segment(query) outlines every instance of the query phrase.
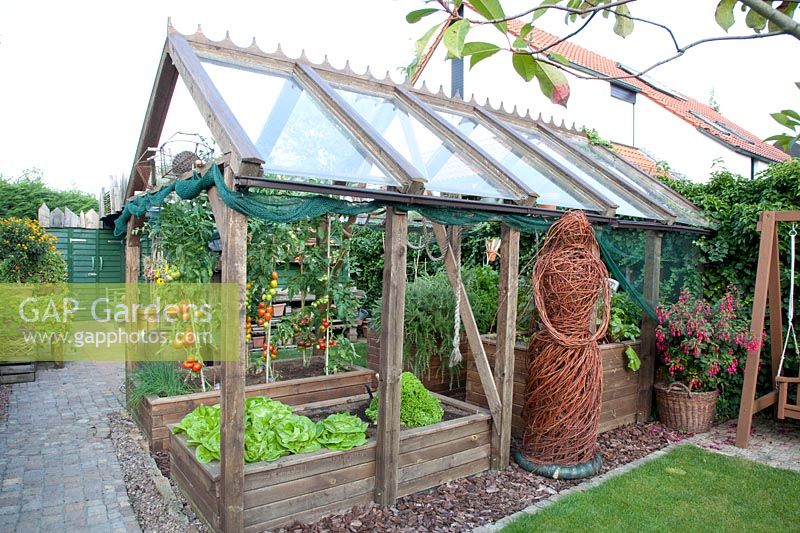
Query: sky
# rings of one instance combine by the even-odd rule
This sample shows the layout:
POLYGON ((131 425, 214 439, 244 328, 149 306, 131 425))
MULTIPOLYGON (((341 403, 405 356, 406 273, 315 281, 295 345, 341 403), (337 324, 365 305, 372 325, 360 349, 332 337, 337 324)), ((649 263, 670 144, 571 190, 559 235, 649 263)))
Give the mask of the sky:
MULTIPOLYGON (((390 72, 398 82, 403 79, 399 69, 410 61, 414 41, 433 23, 427 21, 411 26, 404 21, 405 13, 423 6, 423 0, 307 0, 303 2, 174 0, 128 2, 60 1, 15 2, 0 0, 0 175, 15 176, 30 167, 40 167, 48 183, 58 188, 77 188, 94 194, 109 183, 109 176, 129 173, 166 34, 168 16, 179 31, 191 34, 200 23, 209 39, 222 39, 228 30, 235 43, 247 47, 254 36, 263 50, 272 51, 278 44, 293 58, 304 48, 309 59, 319 62, 326 54, 333 65, 341 68, 347 60, 355 71, 390 72)), ((762 138, 781 131, 768 113, 787 108, 800 109, 800 93, 793 83, 800 79, 796 66, 800 42, 788 36, 760 40, 707 44, 691 50, 683 57, 649 73, 654 79, 705 103, 712 89, 724 115, 762 138)), ((641 68, 670 53, 665 33, 639 25, 626 40, 611 33, 611 21, 597 20, 574 41, 621 62, 641 68)), ((723 32, 712 19, 716 0, 640 0, 631 7, 634 15, 656 19, 672 28, 681 43, 723 32)), ((498 83, 487 95, 494 105, 530 105, 530 91, 538 91, 538 86, 498 83)), ((432 86, 449 83, 449 67, 439 53, 425 72, 424 79, 432 86)), ((561 16, 553 14, 538 19, 544 29, 563 36, 566 30, 561 16)), ((466 74, 466 90, 481 74, 481 66, 466 74)), ((532 5, 529 1, 509 0, 504 5, 511 7, 532 5)), ((747 33, 741 20, 736 22, 739 33, 747 33)))

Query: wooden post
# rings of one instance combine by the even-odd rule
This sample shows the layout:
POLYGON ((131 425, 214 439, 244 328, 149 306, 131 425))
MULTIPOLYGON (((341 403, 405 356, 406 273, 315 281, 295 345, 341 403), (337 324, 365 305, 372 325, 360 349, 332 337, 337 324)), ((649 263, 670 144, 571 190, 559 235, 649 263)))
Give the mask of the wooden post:
MULTIPOLYGON (((248 357, 243 325, 245 320, 246 304, 245 296, 247 243, 247 221, 244 215, 224 205, 224 225, 218 227, 223 240, 222 259, 222 283, 236 285, 238 312, 233 316, 223 316, 222 339, 222 350, 233 350, 239 356, 232 358, 230 353, 224 355, 222 365, 221 412, 220 479, 221 483, 220 514, 224 531, 243 531, 244 481, 244 405, 245 371, 248 357)), ((225 166, 225 183, 233 189, 234 173, 230 166, 225 166)))
POLYGON ((516 338, 517 304, 519 268, 519 231, 504 224, 501 230, 499 295, 499 305, 497 325, 497 340, 494 373, 501 404, 500 419, 500 433, 492 432, 492 444, 491 467, 496 470, 502 470, 508 466, 510 458, 511 432, 513 399, 514 353, 516 338))
MULTIPOLYGON (((639 378, 639 401, 637 413, 637 422, 642 422, 650 419, 656 363, 656 350, 655 335, 656 321, 646 311, 642 316, 641 338, 641 364, 639 378)), ((651 230, 646 230, 644 284, 643 293, 645 301, 651 305, 657 306, 659 301, 659 293, 661 266, 662 233, 651 230)))
POLYGON ((377 425, 376 475, 375 502, 385 506, 393 505, 397 497, 398 481, 400 424, 401 378, 403 363, 404 313, 405 309, 406 263, 408 218, 406 214, 389 207, 386 211, 384 240, 385 246, 380 344, 379 378, 380 398, 377 425))
MULTIPOLYGON (((751 335, 760 339, 763 330, 770 283, 773 269, 777 270, 774 253, 776 234, 776 229, 774 212, 763 212, 759 224, 761 232, 757 271, 751 319, 751 335)), ((758 371, 758 365, 760 360, 761 348, 760 342, 756 350, 748 351, 744 374, 744 379, 735 444, 739 447, 744 448, 748 446, 753 414, 756 410, 755 399, 758 371)), ((780 304, 780 292, 776 298, 780 304)), ((782 331, 778 338, 782 337, 782 331)))

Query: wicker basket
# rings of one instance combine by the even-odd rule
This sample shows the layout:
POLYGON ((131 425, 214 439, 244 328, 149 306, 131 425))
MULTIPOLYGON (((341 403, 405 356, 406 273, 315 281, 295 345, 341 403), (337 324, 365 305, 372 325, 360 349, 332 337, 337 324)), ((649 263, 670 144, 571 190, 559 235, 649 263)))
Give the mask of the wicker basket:
POLYGON ((675 382, 670 384, 658 383, 654 384, 657 407, 660 421, 667 426, 682 432, 693 433, 700 433, 707 432, 712 424, 719 392, 715 391, 705 392, 690 392, 688 387, 684 383, 675 382))

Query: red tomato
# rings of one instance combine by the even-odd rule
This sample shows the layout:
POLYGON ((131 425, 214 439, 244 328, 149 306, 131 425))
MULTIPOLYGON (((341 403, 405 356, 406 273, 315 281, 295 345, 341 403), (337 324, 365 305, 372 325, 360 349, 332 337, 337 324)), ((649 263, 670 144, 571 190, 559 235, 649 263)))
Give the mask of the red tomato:
POLYGON ((265 322, 263 318, 259 318, 257 322, 258 326, 263 326, 264 322, 265 322))
POLYGON ((203 364, 199 362, 195 362, 192 366, 192 370, 195 372, 199 372, 203 367, 203 364))
POLYGON ((273 280, 277 280, 279 276, 277 272, 272 272, 271 275, 271 279, 273 280))
POLYGON ((187 360, 183 362, 182 366, 186 369, 192 369, 194 364, 194 363, 188 360, 187 360))

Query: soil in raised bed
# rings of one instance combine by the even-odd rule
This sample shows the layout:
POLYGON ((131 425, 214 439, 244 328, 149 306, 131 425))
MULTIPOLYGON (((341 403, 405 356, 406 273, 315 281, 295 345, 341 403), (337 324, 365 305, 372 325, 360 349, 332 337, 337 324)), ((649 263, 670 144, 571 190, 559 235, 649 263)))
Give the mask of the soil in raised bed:
MULTIPOLYGON (((320 376, 324 375, 324 360, 318 357, 310 358, 308 366, 304 366, 301 358, 278 360, 273 365, 279 381, 283 381, 320 376)), ((246 385, 257 385, 265 383, 265 374, 262 372, 258 374, 252 374, 248 373, 246 377, 246 385)))

